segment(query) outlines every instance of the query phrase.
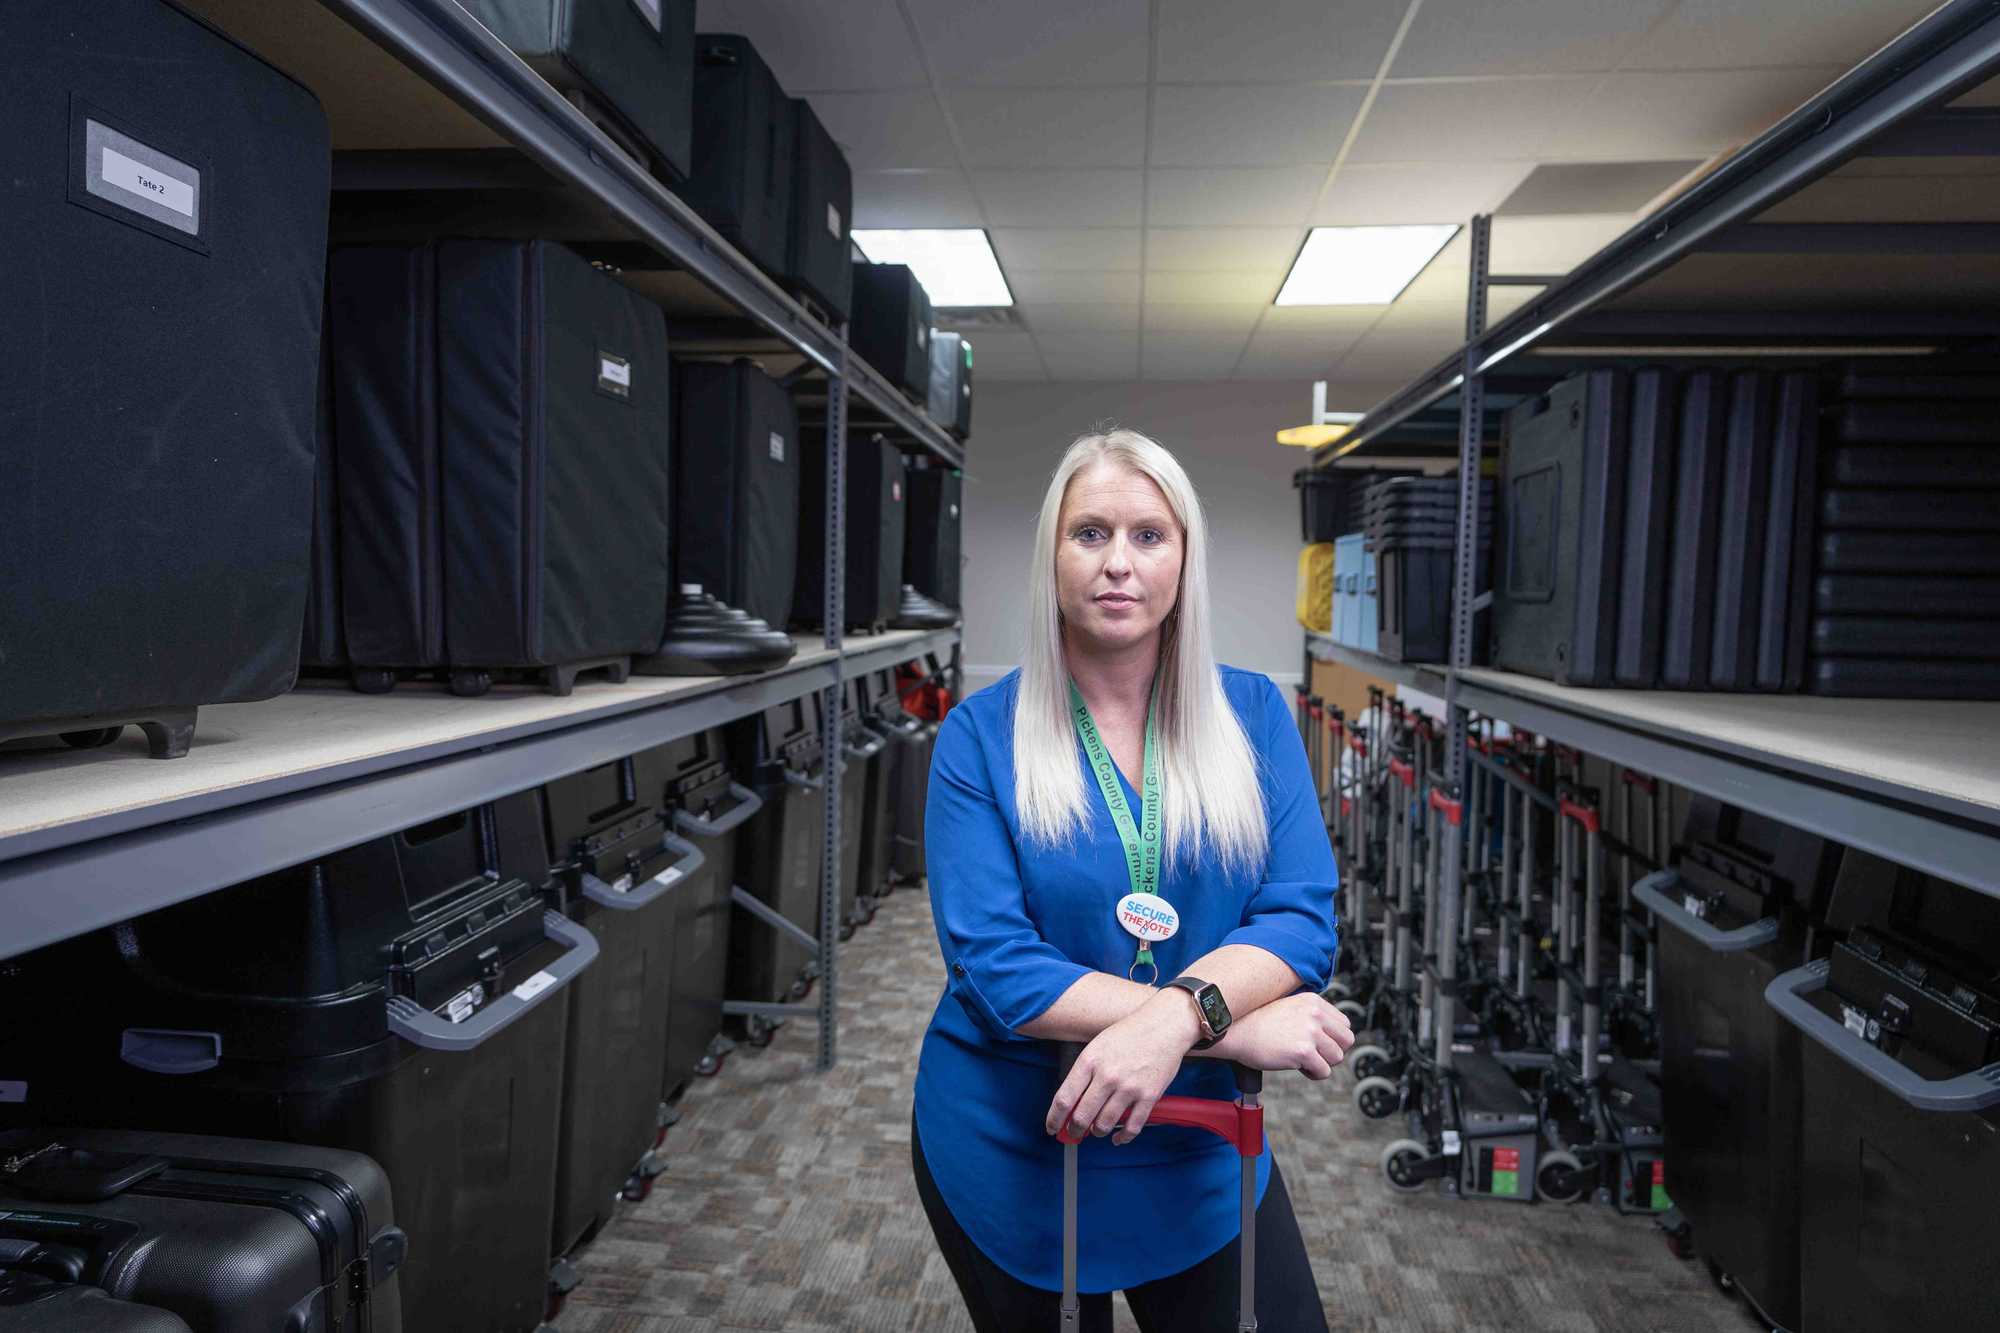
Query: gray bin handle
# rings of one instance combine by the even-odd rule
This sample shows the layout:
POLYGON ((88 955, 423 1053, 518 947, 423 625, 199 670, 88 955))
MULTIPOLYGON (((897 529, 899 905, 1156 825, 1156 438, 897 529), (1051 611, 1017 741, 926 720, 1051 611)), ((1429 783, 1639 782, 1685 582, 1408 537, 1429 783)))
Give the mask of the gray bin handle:
POLYGON ((1631 896, 1652 911, 1656 917, 1715 953, 1741 952, 1758 947, 1777 938, 1780 924, 1776 918, 1764 918, 1733 930, 1719 929, 1689 911, 1667 893, 1681 881, 1678 870, 1666 869, 1647 875, 1632 886, 1631 896))
POLYGON ((843 741, 843 749, 849 757, 859 760, 871 759, 880 752, 887 743, 887 737, 871 733, 870 740, 859 746, 843 741))
POLYGON ((489 1002, 462 1023, 452 1023, 404 996, 391 996, 387 1003, 389 1031, 424 1049, 461 1052, 472 1050, 560 991, 599 955, 598 941, 587 929, 552 910, 544 912, 543 925, 547 938, 570 946, 565 953, 525 983, 489 1002), (543 978, 548 979, 524 998, 520 990, 543 978))
POLYGON ((675 883, 698 872, 705 863, 706 856, 698 847, 670 833, 664 833, 661 840, 662 849, 676 853, 680 859, 645 881, 622 891, 587 871, 581 877, 583 896, 594 903, 612 910, 637 911, 647 907, 672 888, 675 883))
POLYGON ((755 815, 764 805, 763 799, 749 788, 732 780, 728 785, 729 794, 737 801, 737 805, 719 818, 692 815, 684 810, 675 810, 675 825, 682 832, 701 837, 714 837, 729 833, 755 815))
POLYGON ((119 1057, 122 1063, 153 1073, 180 1075, 203 1072, 217 1067, 221 1062, 222 1036, 216 1032, 136 1028, 127 1028, 121 1034, 119 1057))
POLYGON ((781 770, 784 781, 789 785, 808 791, 820 791, 824 784, 824 778, 815 778, 808 776, 805 772, 787 767, 781 770))
POLYGON ((1819 1011, 1806 997, 1827 987, 1830 965, 1823 958, 1777 976, 1765 990, 1765 1002, 1808 1037, 1913 1108, 1944 1112, 1976 1112, 2000 1104, 2000 1062, 1946 1079, 1925 1079, 1849 1030, 1843 1023, 1819 1011))

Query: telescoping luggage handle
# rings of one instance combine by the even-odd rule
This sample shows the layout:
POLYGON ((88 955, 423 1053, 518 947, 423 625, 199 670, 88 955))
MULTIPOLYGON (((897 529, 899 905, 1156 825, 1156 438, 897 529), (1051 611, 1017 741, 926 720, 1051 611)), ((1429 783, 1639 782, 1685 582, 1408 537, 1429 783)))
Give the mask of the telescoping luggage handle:
POLYGON ((736 804, 721 816, 693 815, 684 810, 675 810, 675 824, 680 831, 695 836, 710 838, 727 834, 752 817, 764 806, 763 798, 747 787, 732 780, 726 788, 736 804))
POLYGON ((1916 1109, 1945 1112, 1977 1112, 2000 1104, 2000 1062, 1945 1079, 1924 1079, 1833 1017, 1822 1013, 1807 997, 1827 987, 1830 967, 1828 960, 1820 959, 1775 977, 1765 990, 1765 1002, 1802 1032, 1844 1062, 1916 1109))
POLYGON ((392 996, 388 1002, 388 1026, 394 1034, 422 1048, 445 1051, 472 1050, 557 993, 596 958, 600 948, 594 936, 582 926, 552 910, 544 912, 543 923, 547 938, 568 945, 565 953, 524 982, 484 1005, 460 1023, 453 1023, 403 996, 392 996))
MULTIPOLYGON (((1239 1096, 1232 1102, 1183 1096, 1165 1096, 1157 1100, 1147 1125, 1172 1124, 1207 1130, 1235 1146, 1239 1156, 1241 1177, 1240 1214, 1239 1311, 1237 1333, 1255 1333, 1258 1327, 1255 1311, 1255 1228, 1257 1161, 1263 1150, 1262 1070, 1231 1062, 1239 1096)), ((1063 1290, 1060 1307, 1061 1333, 1075 1333, 1080 1327, 1077 1269, 1078 1230, 1078 1145, 1083 1141, 1064 1124, 1057 1135, 1063 1146, 1063 1290)), ((1065 1080, 1083 1049, 1082 1044, 1065 1042, 1057 1047, 1057 1082, 1065 1080)))
POLYGON ((612 910, 635 911, 643 909, 658 899, 682 879, 696 874, 705 864, 706 854, 693 844, 666 832, 661 839, 661 849, 678 855, 679 860, 642 882, 622 889, 587 871, 581 875, 582 894, 589 900, 612 910))
POLYGON ((1657 919, 1665 922, 1715 953, 1739 952, 1759 947, 1775 939, 1780 931, 1777 918, 1764 918, 1735 929, 1725 930, 1711 924, 1687 908, 1677 892, 1682 878, 1677 870, 1665 869, 1649 874, 1632 885, 1631 896, 1652 911, 1657 919))

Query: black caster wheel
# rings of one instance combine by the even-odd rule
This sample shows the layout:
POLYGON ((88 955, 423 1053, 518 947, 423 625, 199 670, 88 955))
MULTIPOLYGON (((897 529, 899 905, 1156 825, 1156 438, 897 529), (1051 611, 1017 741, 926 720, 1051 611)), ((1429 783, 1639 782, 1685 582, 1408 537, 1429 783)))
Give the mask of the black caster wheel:
POLYGON ((1380 1159, 1380 1164, 1386 1181, 1392 1189, 1400 1193, 1416 1193, 1421 1191, 1428 1179, 1420 1173, 1420 1167, 1432 1156, 1427 1147, 1416 1140, 1402 1139, 1393 1142, 1386 1147, 1380 1159))
POLYGON ((1537 1167, 1535 1185, 1537 1197, 1545 1202, 1560 1204, 1573 1204, 1587 1195, 1588 1179, 1577 1157, 1566 1151, 1558 1150, 1543 1154, 1537 1167))
POLYGON ((1362 1080, 1356 1087, 1354 1097, 1356 1108, 1369 1120, 1384 1120, 1393 1115, 1401 1106, 1401 1094, 1395 1083, 1385 1078, 1373 1077, 1362 1080))
POLYGON ((1349 997, 1334 1001, 1334 1007, 1348 1019, 1351 1028, 1358 1033, 1367 1027, 1367 1011, 1363 1005, 1349 997))
POLYGON ((1358 1081, 1385 1076, 1385 1072, 1390 1063, 1389 1053, 1379 1045, 1367 1044, 1351 1048, 1343 1062, 1358 1081))
POLYGON ((694 1067, 694 1071, 697 1076, 705 1078, 712 1078, 719 1074, 723 1065, 724 1057, 712 1054, 704 1054, 694 1067))
POLYGON ((1323 993, 1323 997, 1330 1003, 1335 1003, 1350 998, 1352 992, 1347 980, 1340 978, 1335 978, 1323 993))
POLYGON ((665 1161, 652 1153, 648 1153, 624 1182, 620 1197, 628 1203, 642 1203, 650 1194, 655 1183, 667 1170, 665 1161))
POLYGON ((450 672, 449 689, 454 696, 471 698, 483 696, 490 691, 492 684, 491 672, 468 670, 450 672))
POLYGON ((840 928, 838 937, 843 942, 851 940, 857 930, 854 922, 845 922, 840 928))
POLYGON ((381 694, 390 692, 396 684, 396 675, 394 671, 374 668, 356 668, 352 673, 352 686, 355 691, 366 694, 381 694))
POLYGON ((751 1046, 761 1049, 769 1046, 775 1034, 775 1027, 769 1021, 753 1015, 749 1018, 746 1030, 746 1039, 751 1046))
POLYGON ((82 750, 100 748, 111 744, 118 739, 124 729, 122 725, 72 731, 60 733, 61 740, 71 748, 82 750))

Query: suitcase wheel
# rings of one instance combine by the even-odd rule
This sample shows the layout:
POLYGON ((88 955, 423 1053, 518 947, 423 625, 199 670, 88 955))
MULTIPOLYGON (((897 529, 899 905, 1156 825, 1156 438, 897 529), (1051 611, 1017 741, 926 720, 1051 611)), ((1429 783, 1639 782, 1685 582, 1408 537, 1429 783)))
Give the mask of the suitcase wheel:
POLYGON ((60 737, 65 744, 76 749, 89 749, 100 748, 116 741, 123 732, 123 725, 72 731, 60 733, 60 737))
POLYGON ((450 693, 460 697, 480 697, 490 691, 492 684, 491 672, 471 670, 455 670, 450 673, 449 682, 450 693))
POLYGON ((852 938, 856 929, 856 922, 848 921, 843 923, 839 931, 839 939, 844 942, 852 938))
POLYGON ((355 668, 352 674, 352 686, 358 692, 368 694, 378 694, 390 692, 396 684, 396 674, 393 670, 377 668, 355 668))
POLYGON ((776 1025, 758 1015, 752 1015, 747 1019, 746 1038, 750 1045, 760 1049, 769 1046, 776 1032, 776 1025))
POLYGON ((700 1077, 709 1078, 715 1077, 721 1070, 723 1063, 723 1057, 710 1053, 704 1054, 694 1067, 695 1074, 700 1077))

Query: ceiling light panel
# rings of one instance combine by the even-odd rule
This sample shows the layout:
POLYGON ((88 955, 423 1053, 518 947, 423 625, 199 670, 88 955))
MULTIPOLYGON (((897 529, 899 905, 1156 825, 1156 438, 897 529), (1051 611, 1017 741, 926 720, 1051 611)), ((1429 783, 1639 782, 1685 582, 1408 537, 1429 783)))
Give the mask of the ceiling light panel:
POLYGON ((1015 302, 983 228, 933 230, 853 230, 853 240, 871 262, 904 264, 910 267, 936 307, 1007 307, 1015 302))
POLYGON ((1393 302, 1460 229, 1455 223, 1402 226, 1358 227, 1318 227, 1311 229, 1277 297, 1275 305, 1383 305, 1393 302))

